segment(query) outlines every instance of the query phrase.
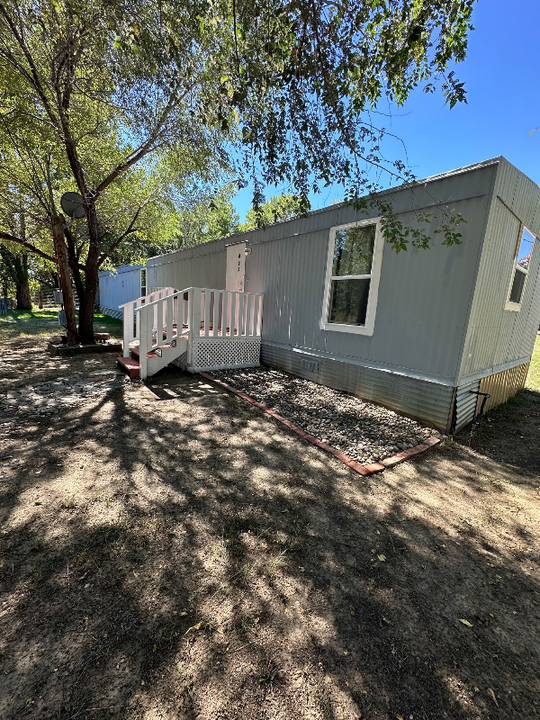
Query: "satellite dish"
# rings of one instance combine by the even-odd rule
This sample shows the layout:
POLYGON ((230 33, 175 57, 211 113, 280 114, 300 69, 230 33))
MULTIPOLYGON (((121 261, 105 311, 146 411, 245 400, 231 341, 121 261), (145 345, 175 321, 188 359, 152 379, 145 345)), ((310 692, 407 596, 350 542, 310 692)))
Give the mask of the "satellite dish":
POLYGON ((67 192, 62 195, 60 203, 63 210, 71 219, 80 219, 85 216, 83 196, 75 192, 67 192))

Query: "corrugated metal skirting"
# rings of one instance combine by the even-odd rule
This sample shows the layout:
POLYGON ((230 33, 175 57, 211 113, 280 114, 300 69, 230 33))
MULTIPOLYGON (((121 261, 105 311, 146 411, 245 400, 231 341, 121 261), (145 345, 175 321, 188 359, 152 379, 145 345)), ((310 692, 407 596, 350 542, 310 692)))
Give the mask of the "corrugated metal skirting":
POLYGON ((100 312, 104 315, 109 316, 116 319, 122 320, 123 318, 123 314, 121 310, 102 306, 100 306, 100 312))
POLYGON ((486 412, 492 408, 506 401, 524 387, 526 380, 530 363, 526 363, 488 377, 484 378, 480 381, 480 392, 484 392, 490 394, 485 407, 486 412))
POLYGON ((464 384, 458 387, 456 392, 455 417, 453 431, 456 432, 472 421, 475 415, 478 397, 475 393, 479 390, 480 381, 476 380, 464 384))
POLYGON ((357 395, 363 399, 380 404, 419 419, 445 432, 450 428, 453 397, 453 387, 342 361, 298 352, 291 349, 269 345, 262 342, 261 357, 263 363, 285 370, 306 379, 357 395))

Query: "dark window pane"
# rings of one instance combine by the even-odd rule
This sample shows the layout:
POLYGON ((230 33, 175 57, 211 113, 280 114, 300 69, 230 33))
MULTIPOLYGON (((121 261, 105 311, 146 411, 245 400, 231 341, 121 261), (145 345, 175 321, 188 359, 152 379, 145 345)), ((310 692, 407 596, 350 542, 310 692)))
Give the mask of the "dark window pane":
POLYGON ((336 232, 332 275, 337 276, 371 274, 376 225, 366 225, 336 232))
POLYGON ((365 325, 370 284, 370 279, 365 279, 361 280, 336 280, 332 281, 332 290, 330 314, 329 321, 335 323, 343 323, 359 325, 365 325))
POLYGON ((516 268, 514 278, 510 295, 510 302, 516 303, 520 304, 521 300, 524 286, 526 275, 525 273, 516 268))

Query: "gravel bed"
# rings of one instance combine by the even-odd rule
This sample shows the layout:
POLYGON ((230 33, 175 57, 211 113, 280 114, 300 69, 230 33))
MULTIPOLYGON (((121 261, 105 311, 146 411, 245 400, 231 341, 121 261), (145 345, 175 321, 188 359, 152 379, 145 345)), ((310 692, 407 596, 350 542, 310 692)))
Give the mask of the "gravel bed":
POLYGON ((422 425, 418 422, 387 409, 362 400, 347 393, 335 390, 272 368, 262 367, 249 369, 216 371, 211 374, 246 393, 322 441, 340 450, 361 463, 371 463, 390 457, 406 449, 417 445, 430 435, 441 436, 438 432, 422 425))

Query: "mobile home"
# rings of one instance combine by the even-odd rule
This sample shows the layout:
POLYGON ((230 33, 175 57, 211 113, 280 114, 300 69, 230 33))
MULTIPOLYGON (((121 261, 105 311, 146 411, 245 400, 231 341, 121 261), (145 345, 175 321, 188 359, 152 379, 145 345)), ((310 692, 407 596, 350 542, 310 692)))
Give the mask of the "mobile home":
MULTIPOLYGON (((238 315, 252 323, 239 334, 252 339, 252 353, 243 356, 244 365, 255 364, 253 347, 263 362, 316 382, 349 392, 425 421, 448 433, 470 422, 478 407, 478 392, 490 393, 487 408, 523 388, 540 320, 540 188, 502 157, 425 179, 418 185, 390 191, 394 211, 404 225, 414 227, 419 212, 430 213, 431 249, 397 253, 385 242, 376 208, 360 213, 345 205, 336 205, 295 219, 150 259, 145 269, 148 289, 169 288, 169 294, 191 287, 203 292, 195 297, 177 294, 185 306, 176 322, 186 329, 189 313, 197 306, 197 342, 207 341, 204 367, 227 367, 222 347, 213 361, 211 341, 238 335, 238 315), (463 243, 448 248, 441 245, 442 210, 460 212, 467 222, 459 226, 463 243), (204 310, 205 292, 213 294, 204 310), (235 297, 244 296, 241 311, 235 297)), ((160 298, 156 304, 169 303, 169 324, 173 323, 172 299, 160 298)), ((145 324, 155 332, 155 314, 145 324)), ((202 368, 201 361, 187 364, 192 369, 202 368)), ((136 329, 125 337, 128 342, 137 335, 136 329)), ((242 359, 231 364, 241 367, 242 359)), ((160 336, 165 320, 160 320, 160 336)))

